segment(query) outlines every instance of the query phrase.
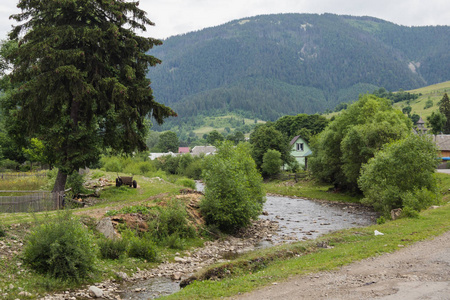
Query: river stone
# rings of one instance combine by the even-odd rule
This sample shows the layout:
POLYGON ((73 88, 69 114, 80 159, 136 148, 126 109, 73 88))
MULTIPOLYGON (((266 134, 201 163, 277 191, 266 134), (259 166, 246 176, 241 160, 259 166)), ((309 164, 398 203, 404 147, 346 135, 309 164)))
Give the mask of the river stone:
POLYGON ((173 259, 177 262, 184 263, 186 263, 186 260, 182 258, 178 257, 176 257, 173 259))
POLYGON ((171 275, 171 279, 177 281, 181 279, 182 275, 182 273, 180 272, 176 272, 171 275))
POLYGON ((122 280, 126 280, 128 279, 128 275, 126 273, 122 272, 116 272, 115 275, 122 280))
POLYGON ((115 232, 114 227, 112 223, 111 218, 107 217, 99 221, 96 228, 99 232, 103 234, 106 238, 110 239, 114 239, 116 235, 115 236, 115 232))
POLYGON ((99 298, 103 297, 103 291, 99 288, 94 286, 90 286, 89 289, 89 291, 90 295, 94 297, 99 298))
POLYGON ((400 208, 395 209, 391 210, 391 216, 392 220, 395 220, 399 218, 402 212, 402 209, 400 208))

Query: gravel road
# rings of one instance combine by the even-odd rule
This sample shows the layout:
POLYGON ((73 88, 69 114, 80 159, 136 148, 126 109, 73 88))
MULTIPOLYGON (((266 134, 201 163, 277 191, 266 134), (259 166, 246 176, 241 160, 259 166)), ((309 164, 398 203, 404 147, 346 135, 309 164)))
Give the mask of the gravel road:
POLYGON ((254 299, 258 300, 269 299, 374 299, 392 300, 403 299, 450 299, 450 231, 431 240, 419 242, 395 252, 359 261, 343 267, 336 271, 315 273, 305 276, 293 277, 284 282, 279 282, 259 290, 231 298, 235 299, 254 299))

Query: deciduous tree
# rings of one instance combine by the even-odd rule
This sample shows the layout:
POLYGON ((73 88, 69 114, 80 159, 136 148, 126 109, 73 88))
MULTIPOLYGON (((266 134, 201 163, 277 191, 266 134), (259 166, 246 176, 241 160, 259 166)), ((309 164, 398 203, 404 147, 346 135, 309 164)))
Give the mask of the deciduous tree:
POLYGON ((161 134, 160 133, 159 139, 156 145, 153 150, 153 151, 158 152, 164 152, 162 153, 169 152, 178 153, 179 145, 179 141, 177 136, 174 132, 170 131, 168 131, 161 134))
POLYGON ((447 117, 446 119, 445 115, 440 112, 432 112, 432 114, 426 118, 431 128, 431 132, 436 135, 442 132, 447 122, 447 117))
POLYGON ((388 217, 392 208, 406 208, 409 210, 419 211, 427 207, 437 200, 436 180, 434 176, 435 170, 437 164, 436 155, 436 149, 433 143, 424 136, 419 136, 411 133, 407 138, 390 143, 382 150, 377 153, 368 163, 363 166, 358 183, 365 196, 363 203, 369 204, 388 217))
POLYGON ((232 232, 238 229, 249 225, 251 220, 257 218, 261 213, 265 199, 262 184, 262 179, 256 168, 255 164, 250 154, 250 145, 247 143, 240 143, 235 147, 232 142, 226 141, 220 145, 216 154, 206 158, 204 165, 204 178, 206 186, 205 196, 200 205, 201 211, 207 223, 216 225, 218 228, 226 232, 232 232))
POLYGON ((266 152, 270 149, 276 150, 281 153, 281 158, 284 163, 291 163, 292 157, 290 154, 290 149, 289 142, 286 137, 280 131, 276 130, 272 124, 266 124, 264 125, 260 125, 251 133, 250 138, 250 142, 252 146, 252 156, 258 168, 261 169, 263 162, 263 157, 266 152))
POLYGON ((366 163, 386 143, 403 138, 408 134, 412 126, 410 119, 400 111, 392 107, 390 100, 376 97, 372 95, 364 95, 358 101, 351 105, 344 111, 320 134, 313 144, 313 155, 309 160, 309 168, 317 178, 341 188, 358 191, 357 181, 362 164, 366 163))

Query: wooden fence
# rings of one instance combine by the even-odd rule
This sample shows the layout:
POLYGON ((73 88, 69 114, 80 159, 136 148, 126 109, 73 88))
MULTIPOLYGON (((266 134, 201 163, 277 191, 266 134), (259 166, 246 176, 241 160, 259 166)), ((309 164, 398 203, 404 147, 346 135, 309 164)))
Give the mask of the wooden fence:
POLYGON ((43 211, 56 210, 62 208, 64 204, 63 199, 64 194, 39 191, 0 191, 0 213, 30 212, 38 212, 43 211), (2 193, 26 193, 29 195, 19 196, 1 196, 2 193))

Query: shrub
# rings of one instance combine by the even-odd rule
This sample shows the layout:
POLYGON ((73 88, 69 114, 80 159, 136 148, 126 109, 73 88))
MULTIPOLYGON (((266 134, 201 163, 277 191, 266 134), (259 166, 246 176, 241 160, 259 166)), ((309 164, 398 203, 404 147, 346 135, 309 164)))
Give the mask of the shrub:
POLYGON ((194 189, 196 189, 196 184, 194 180, 186 178, 181 178, 176 181, 176 184, 179 185, 189 188, 194 189))
POLYGON ((176 234, 181 238, 188 238, 195 237, 196 233, 195 228, 189 224, 188 219, 188 215, 182 202, 178 200, 174 199, 168 202, 168 206, 164 208, 160 208, 158 213, 154 216, 153 220, 149 222, 150 230, 153 234, 154 238, 158 241, 162 242, 171 235, 176 234))
POLYGON ((157 253, 156 248, 151 240, 147 238, 132 237, 129 242, 129 246, 128 255, 130 257, 145 259, 148 261, 152 262, 156 262, 157 260, 157 253))
POLYGON ((9 159, 5 159, 0 162, 0 168, 4 169, 15 170, 18 168, 19 165, 20 164, 15 161, 9 159))
POLYGON ((152 172, 156 171, 156 169, 152 162, 148 161, 129 161, 131 162, 125 164, 125 166, 123 170, 124 173, 136 174, 145 175, 152 172))
POLYGON ((179 249, 181 250, 185 248, 185 239, 181 238, 178 233, 175 233, 166 238, 165 242, 166 246, 172 249, 179 249))
POLYGON ((101 160, 103 167, 101 168, 108 172, 119 172, 122 170, 122 166, 119 158, 115 157, 103 157, 101 160))
POLYGON ((386 223, 386 219, 382 216, 380 216, 376 221, 378 225, 381 225, 386 223))
POLYGON ((281 158, 281 154, 278 150, 270 149, 264 154, 263 158, 263 162, 261 167, 264 175, 265 175, 269 176, 278 174, 283 163, 282 159, 281 158))
POLYGON ((83 192, 85 190, 83 186, 84 182, 84 176, 79 173, 78 171, 74 171, 73 173, 69 175, 67 179, 67 183, 66 187, 72 189, 72 193, 74 194, 78 194, 83 192))
POLYGON ((183 171, 182 174, 187 177, 191 178, 195 180, 199 180, 201 177, 203 169, 202 160, 201 158, 197 158, 189 164, 183 171))
POLYGON ((434 105, 432 100, 430 99, 428 99, 425 104, 424 109, 427 109, 433 107, 433 105, 434 105))
POLYGON ((378 152, 373 159, 363 166, 361 174, 358 182, 365 197, 362 202, 371 205, 386 217, 390 217, 390 213, 391 209, 408 207, 413 210, 419 211, 435 203, 439 200, 437 193, 436 181, 434 173, 437 164, 436 155, 436 150, 434 144, 426 138, 411 134, 405 139, 391 143, 378 152))
POLYGON ((36 227, 29 236, 27 244, 24 249, 23 258, 25 264, 39 273, 49 275, 55 278, 79 282, 88 277, 91 272, 95 271, 95 264, 97 252, 97 248, 90 233, 85 229, 81 223, 73 219, 69 211, 57 214, 56 219, 47 222, 36 227))
POLYGON ((97 245, 99 246, 100 254, 101 258, 106 259, 117 259, 126 254, 127 249, 128 245, 128 241, 127 241, 123 239, 109 239, 103 238, 98 240, 97 245))
POLYGON ((232 232, 238 229, 249 225, 252 219, 256 219, 261 213, 265 199, 262 184, 262 179, 250 154, 250 145, 245 143, 240 143, 235 148, 232 142, 223 142, 215 155, 207 157, 204 163, 205 196, 201 202, 200 207, 202 214, 205 218, 207 224, 215 224, 221 230, 225 232, 232 232))

